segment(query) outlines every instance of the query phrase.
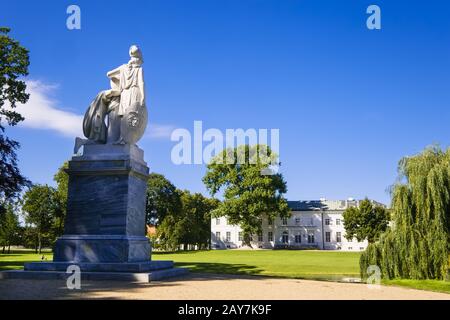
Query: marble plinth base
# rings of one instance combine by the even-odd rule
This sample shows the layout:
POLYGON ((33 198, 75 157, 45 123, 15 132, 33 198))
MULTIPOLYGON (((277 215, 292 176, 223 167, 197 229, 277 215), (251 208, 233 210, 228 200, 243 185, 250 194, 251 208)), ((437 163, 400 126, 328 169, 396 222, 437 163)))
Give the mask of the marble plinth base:
POLYGON ((151 249, 148 238, 141 236, 125 236, 103 235, 72 235, 74 236, 65 235, 57 240, 54 250, 54 262, 84 263, 120 263, 149 261, 151 249))
POLYGON ((182 276, 189 273, 188 269, 180 268, 174 268, 173 261, 146 261, 148 262, 130 263, 79 263, 57 262, 40 262, 26 263, 23 270, 16 270, 0 272, 0 279, 52 280, 65 280, 74 273, 66 273, 69 266, 76 265, 80 268, 81 274, 81 280, 88 280, 93 281, 102 280, 121 281, 144 282, 158 281, 169 278, 182 276))
MULTIPOLYGON (((142 282, 147 283, 153 281, 158 281, 170 278, 184 276, 190 272, 186 269, 182 268, 173 268, 169 269, 165 269, 139 273, 127 272, 81 272, 81 281, 115 281, 138 282, 142 282)), ((0 280, 14 279, 31 280, 65 280, 72 275, 62 271, 35 271, 14 270, 10 271, 6 271, 0 272, 0 280)))

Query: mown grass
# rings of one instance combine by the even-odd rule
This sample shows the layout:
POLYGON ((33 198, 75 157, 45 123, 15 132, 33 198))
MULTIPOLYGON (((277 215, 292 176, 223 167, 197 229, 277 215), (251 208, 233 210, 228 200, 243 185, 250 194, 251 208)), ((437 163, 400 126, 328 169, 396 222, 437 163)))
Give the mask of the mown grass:
POLYGON ((413 289, 425 290, 430 291, 447 293, 450 294, 450 281, 428 280, 420 280, 398 279, 393 280, 383 280, 381 284, 396 286, 405 287, 413 289))
POLYGON ((175 261, 177 266, 182 267, 186 267, 195 272, 259 275, 290 278, 323 279, 338 279, 344 277, 359 277, 359 271, 358 262, 361 253, 352 252, 308 251, 280 250, 278 251, 270 250, 259 250, 255 251, 237 250, 218 250, 216 251, 183 252, 160 254, 153 254, 153 260, 171 260, 175 261))
POLYGON ((12 250, 11 253, 0 254, 0 271, 5 270, 13 270, 22 269, 24 264, 30 262, 42 261, 42 255, 47 261, 51 261, 53 256, 51 250, 46 250, 41 254, 35 254, 33 250, 12 250))

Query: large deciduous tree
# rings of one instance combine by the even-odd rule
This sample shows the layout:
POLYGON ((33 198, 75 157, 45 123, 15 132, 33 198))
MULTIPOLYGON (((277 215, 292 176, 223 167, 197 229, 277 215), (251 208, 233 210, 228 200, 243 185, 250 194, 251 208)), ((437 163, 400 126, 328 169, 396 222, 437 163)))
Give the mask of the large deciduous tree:
POLYGON ((62 166, 58 170, 53 179, 57 185, 55 195, 55 211, 53 227, 55 237, 61 236, 63 233, 67 207, 68 189, 68 183, 69 177, 66 171, 68 167, 68 162, 64 162, 62 166))
POLYGON ((444 279, 447 275, 449 268, 448 260, 450 237, 450 148, 445 151, 436 146, 426 148, 422 153, 415 156, 403 158, 399 163, 399 182, 392 187, 392 205, 393 227, 381 236, 379 241, 370 245, 361 257, 360 263, 362 277, 368 277, 367 270, 370 265, 380 266, 383 278, 430 279, 444 279))
POLYGON ((195 246, 199 249, 204 249, 209 248, 211 236, 211 214, 218 206, 220 202, 216 199, 205 198, 202 194, 198 193, 191 194, 189 191, 183 191, 181 198, 182 202, 182 219, 181 219, 184 231, 183 235, 180 242, 184 244, 184 248, 187 249, 189 245, 195 246))
POLYGON ((5 125, 13 126, 25 119, 14 110, 18 102, 23 104, 28 101, 29 96, 26 92, 26 84, 20 77, 28 75, 29 57, 27 49, 21 46, 20 43, 8 36, 10 29, 4 27, 0 27, 0 207, 4 206, 5 201, 15 198, 19 194, 23 187, 30 183, 21 173, 17 165, 17 157, 16 152, 19 147, 19 143, 7 137, 5 133, 5 125))
POLYGON ((52 234, 51 234, 54 223, 54 218, 59 206, 55 189, 46 185, 34 185, 24 194, 22 211, 25 215, 25 221, 33 226, 36 231, 38 246, 38 252, 41 253, 42 246, 44 237, 53 238, 52 234))
POLYGON ((10 249, 11 245, 17 244, 19 236, 20 230, 20 226, 17 214, 15 213, 17 209, 15 205, 11 203, 7 203, 5 207, 6 211, 4 215, 0 217, 0 242, 3 247, 2 252, 5 253, 5 248, 8 247, 8 253, 10 253, 10 249))
POLYGON ((346 238, 351 239, 355 237, 358 241, 363 241, 367 239, 369 243, 375 242, 383 232, 387 230, 390 218, 388 210, 381 206, 373 204, 370 200, 364 199, 359 203, 359 207, 352 207, 347 209, 343 214, 345 231, 346 231, 346 238))
POLYGON ((181 203, 180 194, 175 186, 167 179, 163 175, 155 173, 150 173, 147 185, 147 197, 146 208, 147 224, 160 225, 166 216, 176 214, 181 210, 181 203))
POLYGON ((157 235, 159 244, 163 249, 170 250, 177 250, 182 244, 185 251, 190 248, 205 249, 209 247, 211 234, 211 212, 218 207, 219 200, 207 198, 197 192, 193 194, 188 191, 183 191, 177 190, 180 196, 181 202, 181 210, 166 215, 157 229, 157 235))
POLYGON ((207 172, 203 179, 206 186, 212 195, 216 195, 219 191, 223 191, 223 200, 214 212, 214 216, 226 216, 231 224, 240 225, 243 231, 243 243, 251 247, 251 235, 261 232, 261 220, 265 217, 273 219, 277 216, 285 217, 289 216, 290 212, 287 201, 283 196, 287 191, 286 183, 280 173, 267 174, 268 170, 278 155, 274 154, 270 148, 264 145, 243 145, 233 149, 227 149, 211 160, 207 167, 207 172))

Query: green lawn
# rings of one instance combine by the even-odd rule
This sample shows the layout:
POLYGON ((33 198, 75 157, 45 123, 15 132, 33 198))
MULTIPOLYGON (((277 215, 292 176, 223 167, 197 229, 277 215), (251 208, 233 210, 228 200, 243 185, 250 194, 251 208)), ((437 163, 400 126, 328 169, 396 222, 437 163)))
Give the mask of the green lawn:
POLYGON ((33 250, 12 250, 10 254, 4 253, 6 254, 0 254, 0 270, 8 270, 23 269, 24 263, 30 262, 41 261, 43 255, 48 261, 52 261, 52 252, 47 250, 40 254, 35 254, 33 250))
POLYGON ((450 295, 450 281, 426 280, 420 280, 398 279, 393 280, 383 280, 381 284, 397 286, 406 287, 413 289, 425 290, 430 291, 449 293, 450 295))
POLYGON ((198 272, 236 274, 258 275, 293 278, 326 279, 337 280, 343 277, 359 277, 359 262, 360 253, 350 252, 308 251, 289 251, 259 250, 255 251, 233 250, 219 250, 215 251, 208 251, 166 254, 153 254, 152 260, 171 260, 175 261, 177 266, 182 267, 188 267, 191 271, 198 272))
MULTIPOLYGON (((287 251, 281 250, 277 251, 269 250, 248 251, 238 250, 221 251, 182 252, 174 253, 153 253, 152 260, 175 260, 176 266, 189 268, 193 272, 225 274, 257 275, 290 278, 297 278, 323 280, 341 280, 348 277, 359 278, 359 261, 360 253, 352 252, 312 251, 287 251)), ((12 251, 11 254, 0 254, 0 270, 22 269, 25 262, 40 261, 42 256, 29 250, 12 251)), ((384 280, 383 284, 440 292, 450 293, 450 282, 433 280, 405 280, 384 280)), ((44 252, 45 258, 50 261, 52 257, 51 252, 44 252)))

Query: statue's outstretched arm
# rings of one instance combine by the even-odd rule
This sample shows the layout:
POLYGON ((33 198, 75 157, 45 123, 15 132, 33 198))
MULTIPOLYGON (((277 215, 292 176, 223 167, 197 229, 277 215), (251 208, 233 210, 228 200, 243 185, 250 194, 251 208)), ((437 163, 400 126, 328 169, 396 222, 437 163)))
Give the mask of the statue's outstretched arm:
POLYGON ((109 97, 115 96, 119 96, 120 94, 120 75, 121 67, 123 66, 121 66, 117 68, 108 72, 107 75, 107 76, 110 80, 111 90, 109 90, 110 92, 106 95, 109 97))
POLYGON ((108 72, 107 73, 107 77, 111 79, 112 78, 114 78, 120 76, 120 71, 122 66, 120 66, 108 72))

